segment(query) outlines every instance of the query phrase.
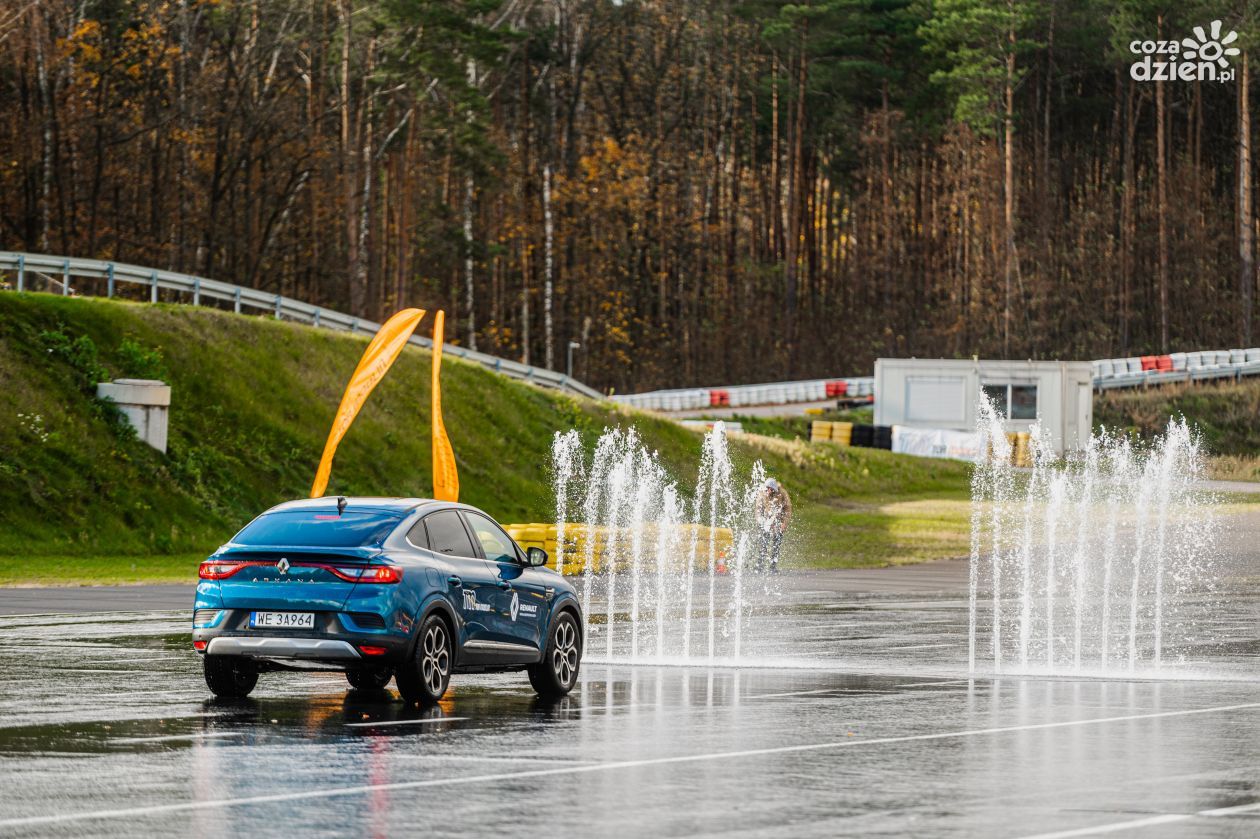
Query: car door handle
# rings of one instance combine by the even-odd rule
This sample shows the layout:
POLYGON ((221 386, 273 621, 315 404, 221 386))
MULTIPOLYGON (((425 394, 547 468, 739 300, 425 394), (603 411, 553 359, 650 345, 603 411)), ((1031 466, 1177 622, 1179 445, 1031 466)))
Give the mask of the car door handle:
POLYGON ((448 577, 448 584, 453 587, 457 588, 462 587, 462 581, 460 577, 456 575, 452 575, 448 577))

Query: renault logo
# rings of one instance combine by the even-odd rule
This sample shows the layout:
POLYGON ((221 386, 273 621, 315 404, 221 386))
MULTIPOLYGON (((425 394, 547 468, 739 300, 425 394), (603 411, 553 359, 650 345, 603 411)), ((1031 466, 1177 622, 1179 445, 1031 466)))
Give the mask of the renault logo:
POLYGON ((287 559, 282 557, 278 562, 276 566, 280 574, 287 574, 290 567, 290 563, 287 559))
POLYGON ((519 598, 517 592, 513 590, 510 605, 510 616, 512 621, 516 621, 519 613, 519 598))

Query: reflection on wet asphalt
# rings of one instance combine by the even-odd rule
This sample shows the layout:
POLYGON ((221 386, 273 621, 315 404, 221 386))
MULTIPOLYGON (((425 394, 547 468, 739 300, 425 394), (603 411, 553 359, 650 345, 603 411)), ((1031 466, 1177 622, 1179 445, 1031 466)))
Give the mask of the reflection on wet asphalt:
POLYGON ((833 592, 794 591, 745 624, 749 665, 736 668, 626 662, 621 639, 612 660, 592 649, 573 695, 553 704, 538 702, 522 674, 458 677, 440 708, 405 708, 393 692, 353 693, 339 674, 268 674, 249 701, 212 701, 188 642, 186 612, 0 617, 0 835, 287 835, 765 835, 1016 836, 1125 827, 1142 835, 1255 836, 1260 830, 1260 700, 1255 598, 1237 597, 1213 619, 1226 642, 1206 651, 1196 674, 1226 678, 1108 680, 1084 678, 969 678, 959 669, 966 652, 966 602, 958 597, 839 597, 833 592))

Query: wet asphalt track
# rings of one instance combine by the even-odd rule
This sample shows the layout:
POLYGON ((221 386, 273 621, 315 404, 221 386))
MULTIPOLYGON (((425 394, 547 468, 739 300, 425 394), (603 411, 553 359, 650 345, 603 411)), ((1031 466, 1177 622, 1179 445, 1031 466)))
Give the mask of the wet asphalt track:
POLYGON ((1237 593, 1212 617, 1226 644, 1199 652, 1205 670, 1227 679, 967 678, 963 564, 875 572, 792 576, 762 602, 746 631, 747 667, 629 665, 620 639, 612 659, 592 648, 573 696, 551 705, 537 702, 522 675, 458 677, 440 709, 406 709, 392 693, 353 694, 338 674, 266 674, 248 702, 216 702, 204 688, 182 610, 0 617, 0 835, 346 836, 445 835, 1031 836, 1035 835, 1250 836, 1260 835, 1260 603, 1252 594, 1237 593))
MULTIPOLYGON (((134 611, 139 610, 182 609, 192 602, 196 585, 153 584, 135 585, 72 587, 22 587, 0 588, 0 615, 134 611)), ((967 588, 967 565, 962 559, 889 568, 845 569, 817 572, 799 570, 784 580, 789 589, 802 591, 848 593, 922 593, 961 592, 967 588)))

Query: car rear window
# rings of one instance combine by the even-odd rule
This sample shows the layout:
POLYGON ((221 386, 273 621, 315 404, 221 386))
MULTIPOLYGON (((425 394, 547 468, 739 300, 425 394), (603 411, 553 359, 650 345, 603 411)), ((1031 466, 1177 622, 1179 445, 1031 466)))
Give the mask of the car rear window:
POLYGON ((304 511, 281 511, 263 515, 249 524, 232 540, 234 544, 254 546, 311 547, 355 547, 374 544, 382 540, 398 525, 403 516, 388 513, 347 511, 339 516, 334 512, 304 511))

